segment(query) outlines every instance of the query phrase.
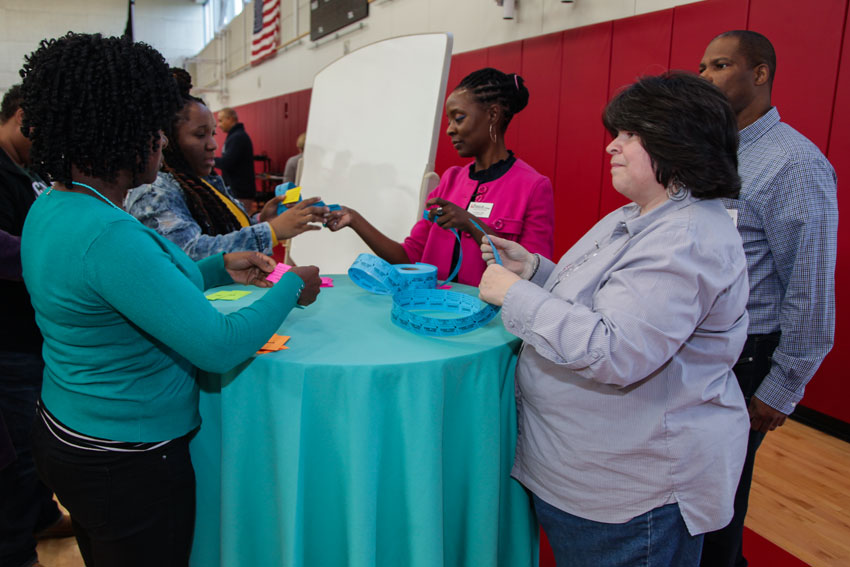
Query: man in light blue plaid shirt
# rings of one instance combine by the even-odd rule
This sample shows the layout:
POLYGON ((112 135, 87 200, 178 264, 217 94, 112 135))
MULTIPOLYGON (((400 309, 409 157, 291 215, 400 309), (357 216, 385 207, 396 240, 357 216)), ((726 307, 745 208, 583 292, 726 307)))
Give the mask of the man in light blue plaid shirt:
POLYGON ((708 45, 700 65, 700 75, 720 88, 729 99, 737 117, 740 137, 738 155, 742 189, 739 200, 728 200, 727 207, 737 224, 746 252, 750 286, 748 339, 735 371, 748 404, 751 426, 747 459, 735 499, 735 516, 727 528, 706 535, 702 561, 703 566, 747 566, 741 543, 755 454, 766 432, 781 426, 803 396, 805 387, 834 343, 834 279, 838 216, 835 171, 817 147, 797 131, 780 121, 778 110, 771 105, 771 90, 776 64, 774 49, 766 37, 751 31, 731 31, 718 36, 708 45))

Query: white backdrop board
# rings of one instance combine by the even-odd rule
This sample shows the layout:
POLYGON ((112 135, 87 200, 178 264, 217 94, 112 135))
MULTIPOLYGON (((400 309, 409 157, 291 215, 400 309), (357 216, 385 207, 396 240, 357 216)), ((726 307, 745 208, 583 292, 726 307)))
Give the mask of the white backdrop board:
MULTIPOLYGON (((433 171, 440 120, 445 94, 452 47, 452 35, 440 33, 404 36, 381 41, 356 50, 331 64, 317 74, 313 84, 300 183, 303 197, 321 196, 325 203, 336 203, 354 208, 387 236, 402 241, 421 214, 424 199, 422 177, 433 171)), ((325 228, 297 236, 292 241, 290 252, 295 263, 318 265, 322 273, 345 273, 358 254, 370 251, 353 230, 346 228, 334 233, 325 228)))

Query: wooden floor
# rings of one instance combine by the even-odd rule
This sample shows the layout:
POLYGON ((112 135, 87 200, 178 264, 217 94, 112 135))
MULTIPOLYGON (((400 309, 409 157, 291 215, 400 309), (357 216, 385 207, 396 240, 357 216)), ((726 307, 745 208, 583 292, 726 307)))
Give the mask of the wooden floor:
POLYGON ((850 565, 850 444, 844 442, 803 425, 789 420, 784 426, 768 434, 757 454, 755 472, 746 525, 758 534, 784 549, 813 567, 850 565))
MULTIPOLYGON (((850 566, 850 445, 789 419, 784 426, 768 435, 758 453, 747 524, 750 529, 814 567, 850 566)), ((47 567, 84 567, 75 543, 72 539, 43 541, 38 548, 41 563, 47 567)))

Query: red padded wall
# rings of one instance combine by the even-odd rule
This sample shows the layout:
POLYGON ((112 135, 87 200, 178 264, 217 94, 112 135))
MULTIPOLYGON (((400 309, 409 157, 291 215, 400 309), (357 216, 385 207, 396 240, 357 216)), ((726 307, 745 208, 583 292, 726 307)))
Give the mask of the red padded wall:
POLYGON ((613 27, 611 22, 566 31, 562 34, 561 79, 560 88, 556 176, 552 178, 555 189, 556 222, 555 227, 555 258, 559 257, 599 219, 601 178, 610 174, 603 166, 608 160, 604 152, 607 134, 601 123, 601 114, 607 100, 613 27))
POLYGON ((820 0, 810 3, 803 3, 793 0, 750 0, 749 29, 763 34, 771 40, 777 53, 777 68, 772 101, 779 110, 782 119, 800 131, 826 152, 832 111, 847 0, 820 0))
POLYGON ((558 137, 558 116, 560 97, 561 45, 562 37, 560 33, 524 40, 522 50, 522 73, 530 93, 529 104, 516 118, 516 124, 511 125, 518 137, 516 148, 517 156, 526 161, 540 173, 553 179, 555 175, 556 152, 558 137))
POLYGON ((747 28, 749 0, 707 0, 685 5, 674 8, 673 27, 669 68, 698 72, 699 63, 709 42, 720 33, 731 30, 747 28))
MULTIPOLYGON (((673 9, 666 10, 614 21, 609 82, 609 98, 623 87, 632 83, 641 76, 658 74, 667 70, 669 60, 673 18, 673 9)), ((600 212, 602 216, 630 201, 616 192, 611 184, 608 160, 605 160, 603 167, 600 212)))
POLYGON ((841 187, 850 177, 850 163, 847 159, 850 148, 850 19, 845 15, 843 42, 833 110, 827 156, 835 169, 839 180, 839 217, 838 248, 836 272, 836 317, 835 346, 807 388, 803 402, 805 406, 846 422, 850 423, 850 407, 846 402, 850 396, 850 387, 846 379, 850 365, 850 311, 845 290, 850 289, 850 224, 846 221, 850 215, 850 204, 842 196, 841 187))

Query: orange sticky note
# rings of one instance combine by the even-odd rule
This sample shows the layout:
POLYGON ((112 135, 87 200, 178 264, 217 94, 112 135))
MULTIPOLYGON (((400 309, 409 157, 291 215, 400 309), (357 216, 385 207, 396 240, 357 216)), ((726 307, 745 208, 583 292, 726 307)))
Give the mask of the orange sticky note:
POLYGON ((257 353, 260 354, 267 352, 272 352, 280 350, 289 349, 284 345, 290 338, 289 336, 285 336, 274 334, 267 342, 257 353))

